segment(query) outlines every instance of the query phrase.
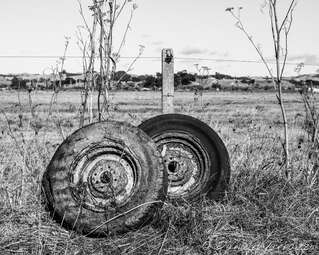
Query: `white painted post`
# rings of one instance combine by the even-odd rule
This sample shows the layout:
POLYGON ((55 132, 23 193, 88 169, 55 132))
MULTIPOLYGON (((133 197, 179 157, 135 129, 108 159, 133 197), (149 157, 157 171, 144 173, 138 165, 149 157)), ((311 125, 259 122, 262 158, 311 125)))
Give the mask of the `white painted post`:
POLYGON ((163 49, 162 52, 162 111, 164 114, 167 113, 173 113, 174 111, 174 61, 173 50, 171 49, 163 49))

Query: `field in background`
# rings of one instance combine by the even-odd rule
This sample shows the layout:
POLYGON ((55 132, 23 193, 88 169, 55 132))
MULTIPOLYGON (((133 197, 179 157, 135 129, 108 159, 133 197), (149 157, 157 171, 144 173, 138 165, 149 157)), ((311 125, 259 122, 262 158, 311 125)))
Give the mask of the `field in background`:
MULTIPOLYGON (((314 175, 308 157, 307 137, 304 128, 304 110, 302 101, 298 93, 285 94, 291 146, 293 179, 289 182, 285 181, 281 167, 282 149, 278 138, 282 132, 280 110, 273 93, 215 92, 206 92, 198 102, 194 102, 194 94, 190 92, 177 92, 175 96, 175 111, 196 117, 208 124, 222 137, 230 154, 232 170, 231 185, 225 200, 221 203, 205 201, 195 205, 185 205, 178 207, 166 205, 161 213, 160 223, 125 235, 103 240, 95 240, 68 233, 51 221, 40 203, 39 195, 41 175, 57 147, 64 138, 79 127, 80 92, 61 92, 58 96, 57 104, 53 104, 51 117, 48 113, 52 92, 44 91, 32 92, 32 100, 33 118, 31 118, 29 99, 27 92, 1 91, 0 96, 0 194, 0 254, 9 254, 13 252, 32 254, 156 254, 202 254, 316 254, 319 250, 319 176, 314 175)), ((113 92, 111 96, 108 119, 126 121, 137 126, 144 120, 161 113, 160 92, 113 92)))

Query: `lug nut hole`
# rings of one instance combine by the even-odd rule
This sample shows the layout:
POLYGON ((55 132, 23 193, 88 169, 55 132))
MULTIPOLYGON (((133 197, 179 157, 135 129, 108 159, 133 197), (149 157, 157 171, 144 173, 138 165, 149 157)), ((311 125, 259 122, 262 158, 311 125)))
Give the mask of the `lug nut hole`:
POLYGON ((170 161, 172 162, 169 162, 168 167, 168 171, 172 173, 173 173, 177 172, 178 166, 178 162, 174 161, 170 161))

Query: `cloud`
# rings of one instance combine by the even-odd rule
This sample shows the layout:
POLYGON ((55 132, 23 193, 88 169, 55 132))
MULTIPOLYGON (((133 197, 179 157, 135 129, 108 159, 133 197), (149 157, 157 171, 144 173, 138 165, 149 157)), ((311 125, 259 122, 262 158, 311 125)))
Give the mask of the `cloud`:
POLYGON ((158 45, 162 45, 163 43, 163 41, 153 41, 151 44, 155 46, 158 45))
POLYGON ((144 33, 146 34, 141 34, 142 39, 143 38, 147 38, 151 37, 151 35, 149 34, 144 33))
POLYGON ((215 50, 203 49, 204 48, 194 47, 187 47, 185 48, 179 52, 180 54, 185 55, 197 55, 204 54, 210 56, 227 57, 229 56, 229 52, 224 52, 222 53, 215 50))
POLYGON ((303 55, 298 55, 292 56, 287 59, 290 61, 295 61, 302 62, 307 65, 319 65, 319 57, 317 55, 313 54, 301 54, 303 55))
POLYGON ((161 52, 163 48, 161 47, 156 47, 155 50, 157 52, 161 52))
POLYGON ((208 54, 209 52, 209 50, 208 49, 204 49, 193 47, 187 47, 180 51, 180 54, 185 55, 193 55, 204 54, 208 54))
POLYGON ((230 55, 228 51, 225 52, 221 55, 224 57, 229 57, 229 55, 230 55))

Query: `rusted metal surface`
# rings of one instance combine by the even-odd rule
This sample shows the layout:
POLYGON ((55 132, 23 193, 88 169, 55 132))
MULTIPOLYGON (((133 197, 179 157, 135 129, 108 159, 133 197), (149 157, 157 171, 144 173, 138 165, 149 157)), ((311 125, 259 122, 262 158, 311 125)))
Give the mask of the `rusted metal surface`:
POLYGON ((155 137, 153 139, 157 145, 160 152, 164 160, 164 163, 168 173, 168 180, 169 182, 168 193, 171 198, 177 198, 188 194, 189 192, 200 188, 200 182, 210 164, 207 153, 200 144, 200 141, 195 138, 190 134, 176 131, 177 132, 168 132, 155 137))
POLYGON ((98 212, 103 212, 107 208, 116 207, 126 203, 134 191, 134 188, 138 182, 138 172, 141 172, 140 167, 136 158, 134 158, 134 153, 123 146, 119 143, 114 142, 114 144, 108 142, 107 146, 102 143, 91 146, 80 154, 74 162, 70 176, 70 181, 74 198, 86 208, 98 212))

